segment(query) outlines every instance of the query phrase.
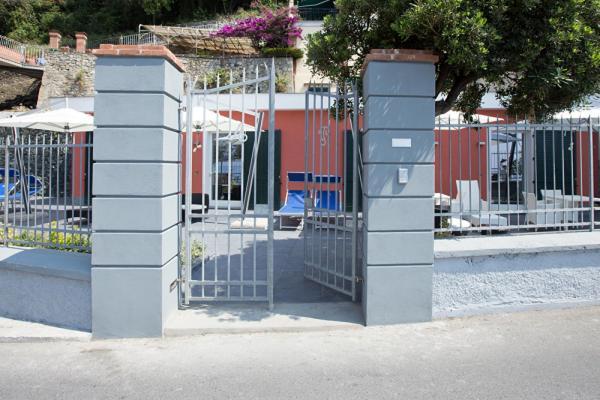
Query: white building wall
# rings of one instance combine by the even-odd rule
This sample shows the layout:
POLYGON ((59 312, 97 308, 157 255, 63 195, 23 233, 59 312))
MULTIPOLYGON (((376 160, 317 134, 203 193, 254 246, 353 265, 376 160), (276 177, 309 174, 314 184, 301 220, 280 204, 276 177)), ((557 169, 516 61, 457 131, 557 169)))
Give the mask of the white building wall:
MULTIPOLYGON (((321 30, 323 26, 323 21, 302 21, 298 24, 302 29, 302 39, 297 40, 296 47, 304 51, 304 57, 295 61, 295 67, 294 90, 297 93, 301 93, 305 91, 311 81, 315 81, 310 70, 306 64, 306 49, 308 41, 308 36, 321 30)), ((329 83, 330 80, 319 77, 318 80, 319 83, 329 83)))

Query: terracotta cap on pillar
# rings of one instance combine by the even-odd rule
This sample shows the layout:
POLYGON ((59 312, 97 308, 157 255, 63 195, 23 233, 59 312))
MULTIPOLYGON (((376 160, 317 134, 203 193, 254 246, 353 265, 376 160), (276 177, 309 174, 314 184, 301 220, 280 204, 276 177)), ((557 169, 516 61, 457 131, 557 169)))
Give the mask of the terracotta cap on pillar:
POLYGON ((50 31, 49 32, 49 47, 54 49, 58 49, 60 47, 61 35, 58 31, 52 30, 50 31))
POLYGON ((399 62, 420 62, 437 63, 439 59, 439 56, 428 50, 404 49, 372 49, 368 55, 365 58, 362 68, 363 75, 367 66, 370 61, 399 62))
POLYGON ((87 34, 84 32, 77 32, 75 33, 76 45, 76 52, 82 53, 86 53, 87 43, 87 34))
POLYGON ((180 71, 185 73, 185 69, 183 64, 167 47, 160 45, 123 45, 101 44, 99 49, 96 49, 91 52, 98 57, 105 56, 150 57, 158 57, 166 59, 168 61, 180 71))

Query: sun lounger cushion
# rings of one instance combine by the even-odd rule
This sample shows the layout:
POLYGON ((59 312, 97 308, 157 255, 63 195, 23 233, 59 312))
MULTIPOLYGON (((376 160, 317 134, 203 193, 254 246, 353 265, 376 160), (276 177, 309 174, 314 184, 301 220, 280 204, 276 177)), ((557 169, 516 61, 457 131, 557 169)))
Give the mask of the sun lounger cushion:
POLYGON ((287 194, 286 202, 285 203, 278 213, 281 215, 294 216, 304 216, 304 204, 305 192, 302 190, 289 190, 287 194))

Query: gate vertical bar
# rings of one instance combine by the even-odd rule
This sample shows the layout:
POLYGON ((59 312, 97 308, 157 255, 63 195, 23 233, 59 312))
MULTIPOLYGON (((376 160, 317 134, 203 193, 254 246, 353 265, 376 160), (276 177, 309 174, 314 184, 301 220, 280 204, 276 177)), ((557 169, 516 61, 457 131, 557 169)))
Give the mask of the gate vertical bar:
POLYGON ((269 86, 269 118, 268 141, 268 229, 267 252, 267 292, 269 309, 273 309, 273 260, 274 220, 274 189, 275 181, 274 161, 275 153, 275 100, 275 62, 273 57, 271 63, 269 86))
POLYGON ((305 91, 305 135, 304 158, 304 217, 303 222, 304 238, 303 242, 304 250, 304 274, 306 274, 307 265, 306 265, 308 254, 308 249, 309 249, 306 237, 307 237, 307 230, 309 225, 308 220, 308 203, 310 200, 308 179, 309 175, 309 96, 310 90, 305 91))
POLYGON ((186 88, 187 88, 186 97, 186 149, 185 196, 185 211, 184 215, 185 237, 185 261, 184 266, 185 270, 185 274, 184 295, 184 301, 185 305, 189 305, 191 293, 191 287, 188 283, 191 281, 192 261, 192 242, 190 230, 191 220, 192 222, 191 213, 192 196, 193 160, 192 161, 193 154, 192 150, 193 142, 193 103, 192 98, 193 80, 188 77, 186 88))
POLYGON ((352 205, 352 218, 353 222, 352 237, 352 279, 351 283, 352 291, 352 300, 356 302, 356 282, 357 260, 357 256, 358 212, 358 188, 359 184, 358 173, 358 158, 359 144, 358 109, 358 103, 359 99, 358 95, 358 91, 355 83, 352 88, 354 96, 353 99, 352 135, 353 141, 353 167, 353 190, 352 194, 353 198, 352 205))
POLYGON ((10 138, 6 137, 4 144, 4 154, 5 158, 4 162, 5 174, 5 193, 3 205, 4 210, 3 221, 4 227, 3 225, 4 242, 5 246, 9 246, 9 239, 8 226, 9 222, 8 218, 9 196, 9 182, 10 176, 8 172, 9 170, 9 157, 10 155, 9 150, 10 138))
POLYGON ((593 158, 594 154, 593 145, 593 138, 592 119, 591 114, 588 118, 588 131, 589 171, 589 195, 588 195, 590 202, 590 231, 594 231, 595 226, 594 217, 595 206, 594 205, 594 162, 593 158))

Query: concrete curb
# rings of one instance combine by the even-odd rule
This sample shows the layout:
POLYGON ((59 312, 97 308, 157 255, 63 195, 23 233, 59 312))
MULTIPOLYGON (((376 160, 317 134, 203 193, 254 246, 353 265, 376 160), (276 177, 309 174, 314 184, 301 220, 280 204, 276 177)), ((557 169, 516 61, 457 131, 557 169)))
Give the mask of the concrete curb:
POLYGON ((44 324, 36 322, 24 321, 4 317, 0 317, 0 343, 21 343, 44 342, 72 341, 81 342, 87 342, 91 340, 91 333, 87 332, 68 329, 44 324))

